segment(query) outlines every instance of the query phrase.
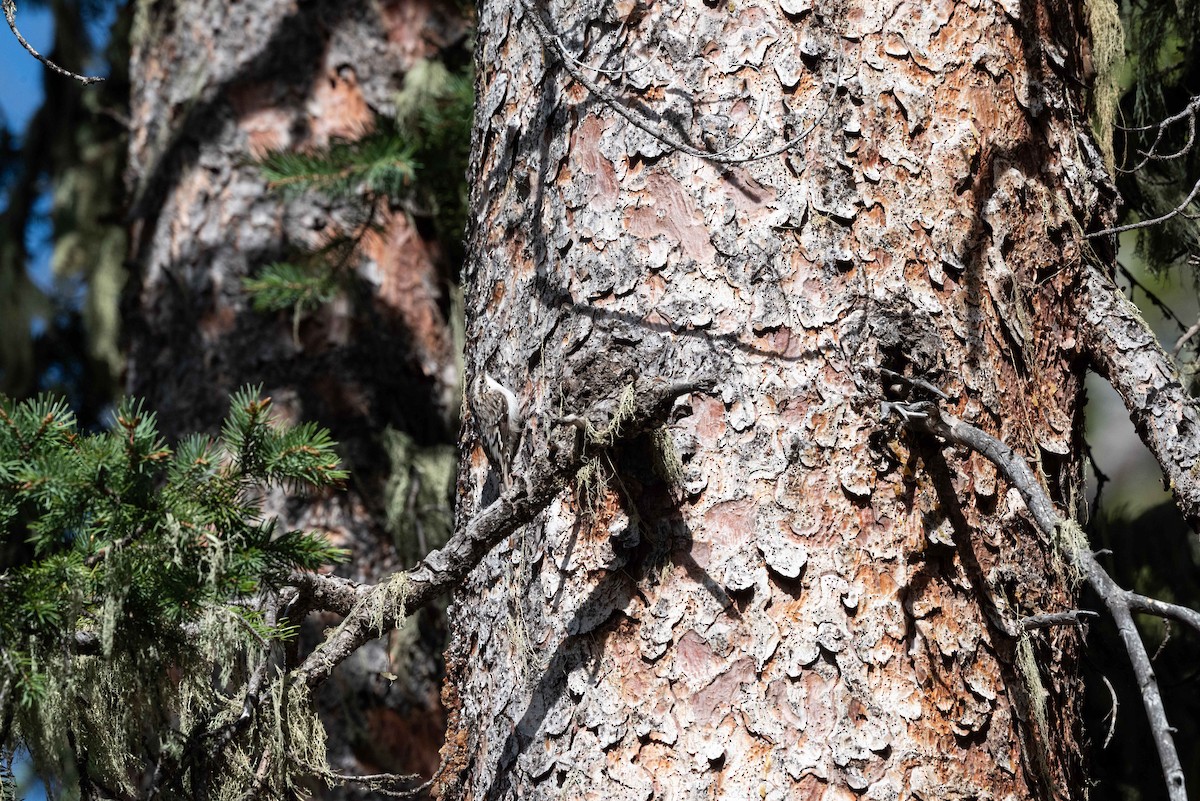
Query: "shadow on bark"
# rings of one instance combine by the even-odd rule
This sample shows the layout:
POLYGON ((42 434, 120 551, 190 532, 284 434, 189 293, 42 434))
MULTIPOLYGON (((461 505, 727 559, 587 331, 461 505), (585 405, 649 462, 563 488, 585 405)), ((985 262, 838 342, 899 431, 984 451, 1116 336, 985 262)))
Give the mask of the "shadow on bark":
MULTIPOLYGON (((623 560, 615 563, 594 586, 565 627, 567 633, 541 671, 536 686, 529 695, 531 701, 504 742, 491 785, 483 799, 521 798, 520 788, 513 786, 514 768, 530 746, 538 742, 538 734, 549 714, 569 692, 568 675, 580 665, 589 665, 589 688, 593 686, 602 662, 607 639, 626 618, 621 614, 658 566, 670 564, 682 567, 688 578, 703 586, 734 618, 737 614, 733 598, 691 557, 693 539, 669 486, 649 475, 647 449, 653 446, 645 435, 618 449, 613 458, 625 488, 617 490, 637 532, 623 549, 617 541, 613 548, 623 560)), ((560 771, 555 780, 561 782, 566 778, 557 764, 548 771, 560 771)), ((557 595, 549 601, 551 608, 560 603, 557 595)), ((580 529, 578 522, 570 543, 574 543, 580 529)), ((570 703, 578 704, 585 696, 573 697, 570 703)))
MULTIPOLYGON (((971 598, 980 610, 980 620, 986 626, 987 638, 980 646, 989 649, 1000 666, 1015 719, 1011 722, 1022 738, 1021 752, 1024 777, 1036 798, 1060 797, 1062 787, 1081 787, 1081 766, 1077 755, 1057 746, 1077 741, 1066 733, 1079 731, 1078 704, 1067 696, 1078 687, 1060 685, 1042 672, 1041 680, 1050 694, 1045 707, 1049 732, 1038 731, 1033 707, 1038 702, 1018 666, 1017 639, 1006 629, 1020 626, 1020 620, 1013 616, 1022 612, 1006 600, 1040 601, 1018 591, 1019 576, 1010 571, 1003 575, 997 587, 994 568, 989 571, 981 562, 974 533, 951 479, 962 471, 949 465, 942 452, 943 445, 926 437, 917 441, 919 457, 926 468, 924 475, 934 488, 941 509, 953 527, 954 546, 942 546, 942 554, 935 553, 937 546, 928 540, 927 561, 917 569, 931 580, 954 586, 953 557, 957 557, 972 587, 971 598), (1004 593, 1007 609, 996 605, 996 592, 1004 593)), ((1055 665, 1050 677, 1063 676, 1063 663, 1069 668, 1076 658, 1080 643, 1056 639, 1049 649, 1035 637, 1032 644, 1040 664, 1055 665)), ((1008 530, 1009 537, 1037 541, 1034 545, 1019 546, 1022 552, 1041 551, 1044 564, 1037 566, 1053 577, 1053 545, 1041 542, 1035 529, 1022 521, 1008 530)), ((926 654, 929 664, 937 666, 943 659, 927 641, 926 654)), ((987 739, 987 727, 967 739, 987 739)), ((997 557, 984 557, 990 563, 997 557)), ((916 575, 910 586, 917 586, 916 575)), ((986 726, 995 725, 994 717, 986 726)))

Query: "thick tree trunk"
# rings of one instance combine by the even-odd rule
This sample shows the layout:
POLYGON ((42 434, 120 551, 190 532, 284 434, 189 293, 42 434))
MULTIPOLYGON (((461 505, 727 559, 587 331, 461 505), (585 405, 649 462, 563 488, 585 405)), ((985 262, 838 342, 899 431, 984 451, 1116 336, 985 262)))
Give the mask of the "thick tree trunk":
MULTIPOLYGON (((352 551, 351 577, 370 581, 401 565, 384 526, 385 485, 391 468, 383 436, 387 426, 410 434, 422 445, 452 440, 458 405, 456 356, 448 318, 447 272, 435 248, 400 214, 385 211, 378 234, 368 234, 354 292, 304 317, 294 340, 290 314, 266 315, 252 311, 240 281, 296 247, 316 247, 342 223, 337 210, 315 196, 288 201, 270 190, 252 159, 273 150, 325 145, 334 137, 354 139, 370 129, 376 112, 389 112, 406 69, 465 36, 463 19, 435 2, 217 2, 178 0, 139 3, 133 37, 132 137, 128 180, 134 200, 135 293, 127 302, 128 392, 148 399, 168 437, 219 426, 231 392, 243 384, 261 383, 279 411, 293 418, 318 421, 332 429, 355 481, 345 494, 303 501, 277 499, 284 525, 321 529, 352 551)), ((432 610, 402 633, 367 647, 338 672, 321 697, 331 735, 330 764, 342 772, 432 772, 442 733, 439 613, 432 610)))
MULTIPOLYGON (((1078 505, 1081 377, 1072 310, 1085 252, 1081 237, 1111 215, 1105 177, 1082 112, 1088 39, 1082 8, 1069 2, 949 3, 664 0, 654 3, 482 2, 478 35, 479 95, 467 307, 469 373, 486 371, 521 395, 529 422, 521 454, 545 445, 545 430, 562 414, 586 415, 601 429, 635 374, 678 381, 715 376, 719 388, 680 403, 668 436, 621 448, 482 564, 455 600, 448 663, 451 722, 438 789, 442 798, 1026 798, 1082 796, 1075 630, 1051 629, 1021 640, 1021 617, 1073 607, 1075 584, 1016 496, 984 458, 907 435, 881 417, 882 400, 934 395, 884 371, 926 381, 946 392, 945 409, 999 437, 1031 463, 1067 518, 1078 505), (679 151, 678 142, 723 154, 709 160, 679 151), (654 469, 673 448, 683 470, 654 469), (730 160, 777 149, 796 138, 786 152, 756 160, 730 160), (662 132, 671 145, 631 123, 630 116, 662 132), (579 60, 565 68, 559 45, 579 60)), ((460 480, 460 526, 496 494, 469 425, 460 480)))

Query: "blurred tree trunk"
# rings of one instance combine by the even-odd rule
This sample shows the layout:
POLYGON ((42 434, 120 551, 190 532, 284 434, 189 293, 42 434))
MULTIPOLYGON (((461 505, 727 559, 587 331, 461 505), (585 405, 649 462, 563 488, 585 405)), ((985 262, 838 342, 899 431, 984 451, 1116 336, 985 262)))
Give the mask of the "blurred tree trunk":
MULTIPOLYGON (((481 2, 472 224, 467 279, 468 377, 485 370, 521 395, 529 421, 522 452, 544 446, 544 429, 561 414, 587 415, 601 429, 634 376, 719 379, 718 389, 680 403, 667 435, 620 448, 481 565, 455 600, 447 659, 450 723, 438 791, 443 799, 706 798, 938 799, 1083 797, 1077 631, 1058 628, 1019 638, 1021 617, 1075 606, 1075 583, 986 459, 909 435, 880 417, 882 400, 935 397, 885 370, 944 389, 946 410, 1000 438, 1035 466, 1067 518, 1080 503, 1081 373, 1071 308, 1086 253, 1081 234, 1112 219, 1106 172, 1085 120, 1092 45, 1082 4, 1045 0, 1026 3, 742 2, 481 2), (784 154, 738 162, 738 155, 764 154, 797 138, 784 154), (680 153, 679 140, 726 161, 680 153), (629 114, 660 131, 657 137, 629 123, 629 114)), ((460 525, 496 495, 481 448, 460 465, 460 525)))
MULTIPOLYGON (((132 258, 135 270, 126 305, 127 392, 148 399, 169 437, 218 427, 231 392, 244 384, 260 384, 284 416, 317 421, 331 429, 354 476, 348 491, 329 498, 276 500, 276 511, 287 525, 321 529, 353 553, 346 573, 370 582, 403 565, 383 522, 393 512, 388 479, 411 466, 388 443, 397 431, 417 446, 440 446, 450 456, 458 412, 458 369, 450 323, 450 273, 436 243, 421 235, 402 212, 383 209, 356 256, 354 285, 335 301, 302 317, 294 338, 292 315, 252 311, 241 280, 296 248, 316 248, 347 228, 347 210, 315 196, 286 200, 270 190, 252 159, 270 151, 323 146, 335 138, 354 139, 371 129, 377 113, 391 112, 404 74, 418 61, 464 45, 466 19, 451 6, 426 0, 314 2, 173 0, 137 3, 132 36, 131 139, 127 183, 133 199, 132 258)), ((341 772, 432 772, 444 727, 439 697, 444 621, 432 609, 401 631, 364 649, 340 669, 319 698, 331 736, 330 766, 341 772)), ((309 636, 317 636, 329 620, 311 622, 309 636)))

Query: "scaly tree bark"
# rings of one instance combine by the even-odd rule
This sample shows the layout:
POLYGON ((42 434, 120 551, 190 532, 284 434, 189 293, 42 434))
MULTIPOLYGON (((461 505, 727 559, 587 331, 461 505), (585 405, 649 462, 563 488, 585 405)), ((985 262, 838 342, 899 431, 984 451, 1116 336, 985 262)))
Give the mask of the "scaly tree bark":
MULTIPOLYGON (((240 282, 271 261, 287 258, 289 247, 317 247, 346 223, 339 210, 312 196, 287 201, 269 189, 253 159, 273 150, 320 147, 334 138, 355 139, 371 128, 376 113, 391 111, 404 74, 417 61, 462 43, 465 19, 451 7, 422 0, 383 3, 177 2, 138 3, 133 34, 130 168, 127 178, 133 199, 135 288, 127 301, 128 392, 147 399, 170 437, 219 425, 231 392, 246 383, 259 384, 292 419, 318 420, 332 430, 355 477, 348 493, 302 501, 275 499, 284 525, 320 529, 352 552, 351 577, 368 581, 403 565, 384 527, 385 486, 391 467, 384 445, 385 428, 406 432, 420 445, 452 440, 458 405, 458 372, 449 318, 448 272, 435 243, 422 236, 403 214, 385 209, 363 241, 353 292, 302 319, 294 339, 290 315, 254 313, 240 282)), ((429 610, 404 630, 363 650, 338 673, 320 698, 331 735, 330 762, 340 772, 432 772, 442 737, 440 612, 429 610)))
MULTIPOLYGON (((574 414, 599 433, 619 418, 633 381, 716 379, 716 388, 678 403, 670 426, 605 454, 537 519, 489 554, 454 600, 446 696, 452 717, 436 792, 444 799, 637 798, 1067 798, 1083 794, 1076 629, 1056 626, 1023 633, 1025 617, 1073 609, 1081 575, 1061 557, 1062 543, 1036 526, 1019 495, 984 456, 888 422, 880 404, 925 399, 1004 442, 1038 474, 1061 519, 1079 509, 1083 351, 1079 304, 1102 288, 1112 237, 1086 237, 1112 223, 1114 194, 1087 118, 1093 64, 1108 64, 1116 8, 1054 0, 1023 3, 779 2, 522 2, 480 3, 477 112, 468 285, 468 374, 474 387, 485 371, 519 395, 526 426, 513 474, 545 450, 552 422, 574 414)), ((495 471, 476 446, 460 467, 460 529, 496 496, 495 471)))

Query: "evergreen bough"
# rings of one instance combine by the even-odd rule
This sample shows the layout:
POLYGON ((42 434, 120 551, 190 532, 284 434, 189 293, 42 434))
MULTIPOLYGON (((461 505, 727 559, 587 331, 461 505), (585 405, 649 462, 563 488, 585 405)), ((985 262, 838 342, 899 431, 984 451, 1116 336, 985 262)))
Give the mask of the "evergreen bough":
POLYGON ((243 286, 259 312, 292 310, 294 335, 297 340, 300 317, 331 300, 347 283, 363 237, 376 224, 381 206, 401 208, 411 215, 430 219, 436 238, 444 245, 449 263, 456 266, 463 256, 461 241, 466 222, 468 191, 464 178, 468 163, 473 109, 473 78, 469 69, 454 73, 438 60, 419 60, 406 75, 403 90, 395 97, 395 117, 377 116, 370 132, 357 139, 336 139, 324 147, 268 153, 257 164, 270 189, 289 197, 312 193, 343 209, 350 221, 350 231, 335 233, 318 248, 295 252, 291 258, 265 265, 256 276, 243 279, 243 286))
POLYGON ((167 796, 224 797, 219 787, 199 787, 200 780, 246 789, 262 766, 246 764, 247 745, 276 758, 256 779, 261 791, 281 790, 300 772, 294 756, 318 749, 323 770, 323 735, 306 699, 292 698, 269 665, 279 662, 280 646, 295 630, 268 611, 293 570, 314 570, 346 556, 316 533, 282 529, 261 511, 266 491, 332 488, 344 480, 329 432, 310 424, 292 426, 271 415, 271 401, 250 387, 235 394, 219 438, 189 437, 172 450, 157 432, 154 415, 132 400, 120 404, 109 431, 82 433, 65 402, 45 397, 16 404, 0 396, 0 766, 0 798, 13 791, 9 765, 15 752, 27 753, 41 775, 55 777, 66 797, 76 795, 81 780, 117 796, 138 794, 129 777, 140 774, 157 775, 167 796), (257 670, 262 696, 269 701, 232 748, 230 732, 255 683, 249 677, 257 670), (277 737, 284 730, 314 732, 304 749, 277 737))

